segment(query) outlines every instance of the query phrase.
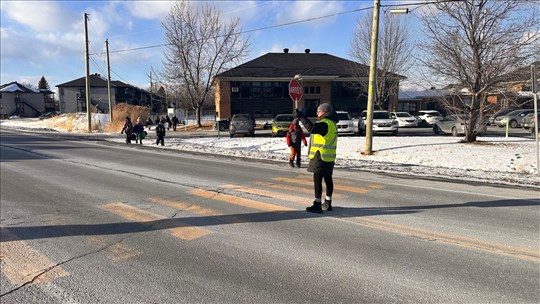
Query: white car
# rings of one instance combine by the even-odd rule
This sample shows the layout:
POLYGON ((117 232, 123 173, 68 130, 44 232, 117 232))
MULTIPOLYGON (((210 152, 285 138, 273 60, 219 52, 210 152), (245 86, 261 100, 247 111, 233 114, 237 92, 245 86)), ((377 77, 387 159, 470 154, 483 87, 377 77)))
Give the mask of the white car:
POLYGON ((338 134, 349 134, 351 135, 355 133, 355 128, 353 120, 349 113, 345 111, 336 111, 339 121, 337 124, 337 128, 338 134))
MULTIPOLYGON (((398 134, 399 125, 397 120, 392 118, 391 117, 389 111, 375 110, 373 113, 373 121, 372 130, 374 134, 383 133, 390 133, 394 136, 398 134)), ((359 134, 365 134, 366 126, 367 112, 365 109, 361 114, 359 124, 358 123, 359 129, 359 134)))
POLYGON ((417 127, 418 125, 418 120, 413 116, 407 112, 390 112, 392 118, 396 119, 398 122, 399 127, 417 127))
POLYGON ((440 112, 439 112, 435 110, 421 110, 417 112, 413 115, 417 118, 419 126, 420 125, 428 125, 432 126, 433 125, 437 122, 442 120, 443 118, 440 112))

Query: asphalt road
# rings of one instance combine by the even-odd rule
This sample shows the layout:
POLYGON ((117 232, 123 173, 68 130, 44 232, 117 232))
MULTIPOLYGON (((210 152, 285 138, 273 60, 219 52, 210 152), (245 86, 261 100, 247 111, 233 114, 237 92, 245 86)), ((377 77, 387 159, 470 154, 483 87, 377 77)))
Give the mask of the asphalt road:
POLYGON ((540 200, 537 192, 527 189, 408 178, 354 171, 336 170, 335 210, 318 215, 304 212, 312 200, 311 176, 305 170, 272 163, 154 150, 111 143, 63 139, 2 130, 1 136, 1 208, 0 213, 2 272, 0 278, 0 301, 4 303, 380 303, 540 303, 540 226, 540 200))

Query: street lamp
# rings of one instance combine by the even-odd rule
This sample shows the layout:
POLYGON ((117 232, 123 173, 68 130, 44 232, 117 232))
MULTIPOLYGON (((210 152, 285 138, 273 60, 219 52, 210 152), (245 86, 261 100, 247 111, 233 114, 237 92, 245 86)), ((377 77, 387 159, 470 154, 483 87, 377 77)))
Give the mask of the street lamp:
MULTIPOLYGON (((375 92, 376 76, 377 59, 378 37, 379 22, 380 0, 374 0, 374 6, 372 24, 372 37, 371 42, 370 65, 367 108, 366 125, 366 142, 364 154, 367 155, 372 155, 372 142, 373 134, 372 130, 373 126, 373 116, 375 92)), ((390 11, 391 14, 405 14, 409 13, 409 9, 395 9, 390 11)))

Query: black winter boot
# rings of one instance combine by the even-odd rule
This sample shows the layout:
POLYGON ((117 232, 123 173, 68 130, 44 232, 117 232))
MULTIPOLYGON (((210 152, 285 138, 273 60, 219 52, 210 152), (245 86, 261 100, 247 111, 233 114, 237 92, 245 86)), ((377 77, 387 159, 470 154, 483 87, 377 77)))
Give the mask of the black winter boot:
POLYGON ((294 167, 294 162, 291 158, 289 161, 290 166, 293 167, 294 167))
POLYGON ((297 161, 296 164, 299 169, 301 166, 301 162, 299 161, 297 161))
POLYGON ((306 208, 306 211, 314 213, 322 213, 323 211, 322 212, 321 202, 316 202, 314 201, 312 206, 306 208))
POLYGON ((331 206, 332 201, 330 200, 326 200, 325 198, 323 205, 322 203, 322 208, 323 210, 332 211, 332 204, 331 206))

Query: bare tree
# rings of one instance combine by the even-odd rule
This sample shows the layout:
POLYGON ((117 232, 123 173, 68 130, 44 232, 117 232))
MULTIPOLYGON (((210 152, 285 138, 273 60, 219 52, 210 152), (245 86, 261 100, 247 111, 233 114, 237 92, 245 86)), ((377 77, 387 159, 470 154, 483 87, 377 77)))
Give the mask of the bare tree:
POLYGON ((241 61, 248 51, 249 42, 240 36, 239 21, 236 17, 226 24, 216 8, 206 4, 197 8, 191 6, 189 1, 179 1, 172 8, 169 14, 161 23, 164 28, 167 45, 165 56, 163 73, 168 80, 184 88, 191 106, 196 112, 198 126, 201 127, 201 110, 211 91, 213 77, 227 68, 241 61))
POLYGON ((533 57, 537 56, 540 31, 537 10, 537 4, 524 1, 508 1, 466 0, 460 1, 437 3, 432 9, 426 10, 422 17, 423 25, 428 39, 427 43, 420 46, 423 52, 420 59, 430 72, 432 77, 456 84, 467 90, 471 98, 462 104, 446 101, 446 105, 454 112, 459 110, 467 114, 465 142, 475 142, 477 135, 476 130, 481 118, 482 111, 487 104, 488 93, 495 85, 504 80, 500 77, 519 67, 528 64, 533 57))
MULTIPOLYGON (((376 98, 374 101, 374 105, 383 110, 385 104, 388 104, 390 96, 398 91, 400 77, 395 74, 405 75, 413 64, 413 39, 405 18, 401 18, 388 13, 383 15, 382 22, 379 33, 379 43, 377 56, 376 98)), ((366 75, 369 71, 372 28, 372 17, 367 13, 363 18, 357 21, 350 48, 350 55, 358 62, 367 66, 366 69, 356 71, 357 75, 366 75)), ((367 88, 367 81, 361 85, 367 88)))

